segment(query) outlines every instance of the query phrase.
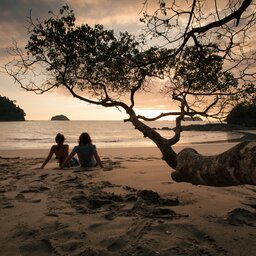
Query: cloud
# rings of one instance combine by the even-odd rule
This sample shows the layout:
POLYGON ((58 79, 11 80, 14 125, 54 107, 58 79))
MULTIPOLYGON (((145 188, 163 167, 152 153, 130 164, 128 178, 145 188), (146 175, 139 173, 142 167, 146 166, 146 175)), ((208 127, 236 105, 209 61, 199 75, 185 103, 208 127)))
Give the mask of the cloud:
POLYGON ((1 0, 0 30, 0 57, 5 55, 6 48, 11 47, 13 40, 17 41, 20 45, 24 44, 27 39, 27 31, 26 27, 28 26, 28 17, 31 11, 32 17, 39 17, 43 18, 47 14, 49 9, 53 8, 54 10, 58 10, 61 5, 64 4, 64 1, 42 0, 41 1, 23 0, 16 1, 14 0, 1 0))
POLYGON ((106 27, 112 29, 120 31, 127 31, 131 33, 136 33, 140 28, 140 24, 139 19, 141 16, 140 11, 142 7, 142 1, 135 0, 123 1, 116 0, 108 1, 101 0, 93 1, 89 0, 85 1, 78 0, 74 0, 68 2, 74 11, 76 15, 78 24, 86 23, 90 25, 98 24, 102 24, 106 27))
POLYGON ((36 1, 30 0, 18 0, 20 1, 12 0, 1 0, 1 11, 0 22, 5 21, 15 21, 23 23, 26 21, 26 17, 29 15, 30 11, 34 14, 32 15, 37 17, 42 15, 42 14, 46 13, 52 8, 56 9, 58 6, 58 8, 65 3, 65 1, 59 0, 56 1, 52 0, 40 0, 36 1))
POLYGON ((22 41, 27 36, 26 27, 29 25, 27 17, 31 14, 34 19, 42 20, 47 17, 49 9, 57 13, 63 4, 69 4, 74 11, 77 18, 77 24, 86 23, 90 25, 101 24, 109 28, 121 31, 127 31, 135 33, 139 30, 139 13, 143 2, 135 0, 122 1, 116 0, 104 1, 106 0, 70 0, 66 1, 62 0, 39 0, 35 1, 31 0, 1 0, 0 32, 0 54, 3 55, 3 50, 7 47, 11 45, 12 40, 22 41))

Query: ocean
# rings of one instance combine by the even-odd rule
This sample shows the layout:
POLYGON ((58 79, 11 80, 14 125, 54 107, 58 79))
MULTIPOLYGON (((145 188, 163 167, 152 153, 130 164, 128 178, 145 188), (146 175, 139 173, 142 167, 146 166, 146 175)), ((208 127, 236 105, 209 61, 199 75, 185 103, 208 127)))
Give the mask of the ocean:
MULTIPOLYGON (((134 129, 131 123, 120 121, 27 121, 23 122, 0 122, 0 147, 2 150, 7 149, 49 149, 54 142, 55 136, 59 132, 65 135, 66 141, 70 146, 71 148, 77 144, 79 135, 83 132, 87 132, 90 134, 94 144, 99 148, 139 147, 148 147, 156 145, 149 139, 143 137, 142 133, 134 129)), ((225 141, 229 139, 241 137, 241 133, 235 132, 212 131, 207 132, 203 131, 184 131, 178 144, 199 143, 205 143, 211 141, 225 141)), ((150 126, 155 128, 170 127, 174 127, 174 121, 156 121, 154 122, 150 122, 150 126)), ((173 135, 173 131, 160 130, 160 134, 168 138, 169 138, 173 135)), ((203 122, 189 122, 187 121, 182 124, 192 124, 205 123, 203 122)))

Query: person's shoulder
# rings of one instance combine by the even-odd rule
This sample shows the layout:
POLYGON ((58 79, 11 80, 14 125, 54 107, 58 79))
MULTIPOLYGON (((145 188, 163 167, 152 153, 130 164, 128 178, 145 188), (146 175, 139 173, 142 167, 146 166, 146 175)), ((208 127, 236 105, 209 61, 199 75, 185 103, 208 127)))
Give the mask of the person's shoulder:
POLYGON ((52 145, 51 147, 51 151, 56 151, 57 149, 57 145, 52 145))
POLYGON ((73 151, 75 151, 75 152, 79 149, 79 145, 77 145, 73 147, 73 151))

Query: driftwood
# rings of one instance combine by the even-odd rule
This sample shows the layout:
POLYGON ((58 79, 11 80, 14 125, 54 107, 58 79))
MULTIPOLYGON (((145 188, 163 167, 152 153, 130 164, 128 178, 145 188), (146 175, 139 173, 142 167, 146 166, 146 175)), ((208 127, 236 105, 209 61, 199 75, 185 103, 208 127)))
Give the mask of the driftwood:
POLYGON ((171 175, 173 179, 178 182, 188 182, 194 184, 198 184, 214 186, 230 186, 244 184, 256 185, 256 141, 245 141, 237 145, 221 154, 213 156, 204 156, 200 154, 195 150, 191 148, 186 148, 179 152, 177 158, 177 168, 171 175))

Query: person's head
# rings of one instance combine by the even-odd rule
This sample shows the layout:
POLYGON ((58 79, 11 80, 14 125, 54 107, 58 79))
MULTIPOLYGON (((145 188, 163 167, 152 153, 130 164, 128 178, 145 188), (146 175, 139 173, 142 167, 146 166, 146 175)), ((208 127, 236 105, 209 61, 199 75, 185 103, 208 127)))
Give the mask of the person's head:
POLYGON ((55 138, 55 140, 58 145, 62 145, 64 143, 65 139, 64 135, 60 133, 58 133, 55 138))
POLYGON ((92 141, 90 135, 87 133, 86 132, 82 133, 79 137, 79 145, 82 146, 80 145, 92 144, 92 141))

